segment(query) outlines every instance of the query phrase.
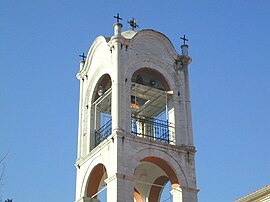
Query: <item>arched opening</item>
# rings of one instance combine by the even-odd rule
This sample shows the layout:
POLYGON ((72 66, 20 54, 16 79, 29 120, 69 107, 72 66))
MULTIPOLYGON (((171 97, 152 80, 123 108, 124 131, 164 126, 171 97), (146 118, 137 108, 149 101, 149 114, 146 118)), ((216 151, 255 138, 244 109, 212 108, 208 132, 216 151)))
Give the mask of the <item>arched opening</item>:
POLYGON ((107 172, 105 167, 103 164, 99 164, 95 166, 91 172, 89 177, 88 179, 88 183, 86 192, 87 196, 88 197, 92 199, 92 201, 98 201, 105 202, 107 198, 106 191, 106 185, 105 180, 107 177, 107 172))
POLYGON ((179 182, 177 177, 174 171, 168 163, 164 160, 160 158, 155 157, 147 157, 141 160, 140 163, 136 168, 134 174, 135 178, 134 197, 134 201, 136 202, 143 201, 156 202, 169 201, 173 201, 173 197, 171 193, 171 190, 179 187, 179 182), (141 197, 135 197, 139 195, 141 197))
POLYGON ((159 176, 154 182, 151 188, 149 195, 149 202, 159 201, 157 200, 161 199, 159 200, 162 201, 165 199, 171 198, 170 197, 169 191, 165 185, 169 182, 169 178, 166 176, 159 176))
POLYGON ((98 81, 93 94, 93 100, 91 109, 92 119, 92 123, 93 129, 92 134, 94 134, 94 142, 95 142, 94 146, 96 146, 99 144, 111 134, 111 86, 112 84, 110 76, 108 74, 104 74, 98 81))
POLYGON ((170 144, 175 144, 174 124, 175 122, 174 114, 173 97, 173 92, 170 88, 167 81, 163 75, 159 72, 153 69, 149 68, 141 68, 135 72, 132 76, 131 81, 131 105, 130 103, 131 111, 131 133, 134 135, 170 144))

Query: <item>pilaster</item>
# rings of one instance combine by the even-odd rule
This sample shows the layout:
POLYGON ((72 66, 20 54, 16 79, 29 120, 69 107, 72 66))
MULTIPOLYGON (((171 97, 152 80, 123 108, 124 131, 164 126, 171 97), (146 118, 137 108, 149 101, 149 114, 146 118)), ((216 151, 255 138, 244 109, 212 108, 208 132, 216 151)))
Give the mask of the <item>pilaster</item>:
POLYGON ((197 196, 198 190, 196 189, 189 188, 185 187, 181 187, 182 191, 182 198, 183 202, 197 202, 198 200, 197 196))
MULTIPOLYGON (((79 112, 78 129, 78 140, 77 155, 78 160, 82 155, 82 143, 83 127, 83 122, 82 124, 83 118, 83 103, 84 91, 83 78, 78 77, 78 78, 80 81, 80 89, 79 106, 79 112)), ((80 62, 80 71, 82 71, 85 64, 85 62, 84 60, 80 62)))
POLYGON ((111 42, 110 44, 112 56, 113 68, 112 89, 112 130, 113 132, 122 131, 124 130, 124 109, 123 111, 124 103, 124 83, 123 74, 124 74, 121 62, 121 41, 123 37, 121 36, 121 32, 122 24, 120 23, 115 23, 114 25, 115 35, 111 38, 111 42))
POLYGON ((190 93, 189 74, 188 70, 188 66, 191 61, 191 59, 188 55, 188 45, 185 44, 181 46, 182 52, 182 57, 183 55, 182 62, 182 68, 184 75, 184 86, 185 90, 184 94, 185 98, 184 97, 185 111, 187 135, 187 145, 192 146, 193 146, 193 138, 192 119, 191 108, 190 93))

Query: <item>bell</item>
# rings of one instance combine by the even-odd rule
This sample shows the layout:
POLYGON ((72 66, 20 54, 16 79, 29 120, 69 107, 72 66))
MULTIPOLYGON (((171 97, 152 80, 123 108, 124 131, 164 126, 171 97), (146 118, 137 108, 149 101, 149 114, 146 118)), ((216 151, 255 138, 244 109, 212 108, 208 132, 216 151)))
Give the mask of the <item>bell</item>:
POLYGON ((103 87, 101 86, 99 86, 98 89, 98 95, 101 96, 103 95, 104 91, 103 87))

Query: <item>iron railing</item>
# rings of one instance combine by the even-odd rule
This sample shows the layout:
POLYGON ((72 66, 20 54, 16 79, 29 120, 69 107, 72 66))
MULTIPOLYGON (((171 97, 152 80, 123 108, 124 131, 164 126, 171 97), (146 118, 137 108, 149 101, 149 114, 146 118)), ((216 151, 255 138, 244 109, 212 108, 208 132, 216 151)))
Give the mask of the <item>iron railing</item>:
POLYGON ((104 140, 110 135, 111 135, 112 131, 112 121, 111 119, 106 123, 102 126, 102 127, 95 131, 95 142, 96 146, 102 142, 104 140))
POLYGON ((169 144, 175 141, 173 140, 174 134, 174 128, 170 122, 150 117, 132 115, 132 117, 131 130, 133 135, 142 137, 161 142, 164 142, 169 144))
MULTIPOLYGON (((170 143, 174 143, 174 128, 171 123, 167 121, 161 120, 154 118, 142 116, 138 116, 132 115, 131 120, 131 131, 132 135, 133 135, 146 138, 153 140, 170 144, 170 143)), ((110 135, 111 135, 112 131, 112 120, 107 121, 102 127, 95 131, 95 142, 96 146, 98 145, 110 135)))

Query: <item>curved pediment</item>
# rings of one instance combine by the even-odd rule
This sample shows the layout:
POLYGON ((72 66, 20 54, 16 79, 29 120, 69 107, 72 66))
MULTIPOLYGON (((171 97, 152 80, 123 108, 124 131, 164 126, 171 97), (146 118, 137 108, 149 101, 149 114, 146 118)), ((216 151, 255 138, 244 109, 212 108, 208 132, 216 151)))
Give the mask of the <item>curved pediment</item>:
POLYGON ((90 67, 92 66, 96 66, 96 65, 100 66, 100 64, 98 65, 97 63, 104 63, 108 62, 108 57, 109 51, 108 41, 110 40, 110 37, 109 37, 100 36, 96 38, 90 48, 87 54, 87 57, 84 66, 77 75, 77 77, 83 77, 88 72, 90 67), (95 58, 94 60, 92 59, 95 58), (93 64, 94 63, 96 64, 93 64))
POLYGON ((139 52, 142 54, 160 57, 164 59, 166 55, 167 56, 172 60, 176 60, 179 55, 176 51, 170 40, 163 34, 157 31, 150 29, 146 29, 137 32, 129 30, 125 32, 122 33, 122 36, 129 40, 129 49, 136 50, 134 51, 139 52))

